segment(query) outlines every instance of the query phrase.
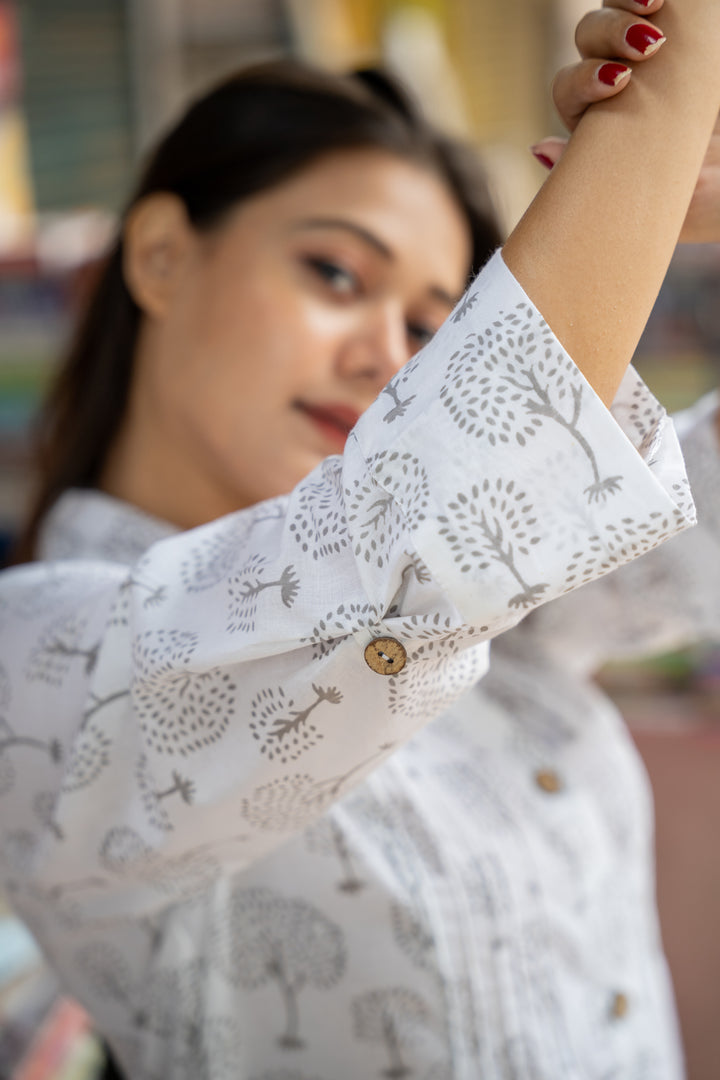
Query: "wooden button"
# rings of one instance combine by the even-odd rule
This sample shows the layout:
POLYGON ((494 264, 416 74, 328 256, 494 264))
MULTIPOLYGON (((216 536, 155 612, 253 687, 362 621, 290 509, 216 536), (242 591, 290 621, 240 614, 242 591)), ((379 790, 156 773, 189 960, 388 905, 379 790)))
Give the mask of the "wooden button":
POLYGON ((627 1015, 629 1008, 629 1000, 626 994, 621 992, 619 992, 614 995, 611 1008, 611 1015, 613 1019, 622 1019, 627 1015))
POLYGON ((406 651, 401 643, 391 637, 380 637, 369 643, 364 651, 364 657, 369 667, 378 674, 385 675, 391 675, 399 673, 405 666, 407 659, 406 651))
POLYGON ((542 769, 535 772, 535 781, 538 787, 546 793, 554 794, 562 790, 563 784, 558 774, 552 770, 548 769, 542 769))

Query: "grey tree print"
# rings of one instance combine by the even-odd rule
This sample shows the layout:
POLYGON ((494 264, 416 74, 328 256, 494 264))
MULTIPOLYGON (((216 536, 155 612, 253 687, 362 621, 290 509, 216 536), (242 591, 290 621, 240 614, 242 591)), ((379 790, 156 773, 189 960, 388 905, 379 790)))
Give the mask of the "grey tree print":
POLYGON ((651 456, 652 448, 658 437, 659 426, 664 416, 664 410, 643 383, 638 381, 633 390, 630 402, 627 408, 627 424, 636 431, 636 439, 632 439, 643 456, 651 456))
POLYGON ((472 293, 468 290, 455 309, 452 316, 452 321, 456 324, 462 321, 473 309, 479 298, 478 293, 472 293))
POLYGON ((183 802, 188 805, 193 804, 195 793, 195 782, 174 770, 173 769, 171 778, 173 782, 163 790, 154 793, 157 802, 177 796, 183 802))
POLYGON ((429 584, 432 579, 431 573, 427 567, 417 555, 406 550, 404 554, 408 561, 402 572, 403 585, 410 579, 414 579, 417 583, 422 585, 429 584))
POLYGON ((5 757, 9 750, 20 747, 38 750, 48 754, 50 761, 54 764, 59 764, 63 758, 63 746, 59 739, 53 738, 46 740, 31 736, 18 734, 3 717, 0 717, 0 762, 6 760, 5 774, 7 787, 3 788, 0 780, 0 793, 4 790, 8 790, 12 783, 11 778, 14 774, 14 769, 11 762, 5 757))
POLYGON ((80 731, 84 731, 90 726, 90 722, 95 720, 96 715, 104 710, 110 705, 131 695, 130 689, 122 689, 100 696, 91 691, 88 697, 88 702, 82 716, 80 731))
POLYGON ((278 778, 258 787, 251 795, 243 800, 242 815, 253 828, 269 831, 282 831, 309 825, 325 809, 326 801, 323 788, 318 789, 317 781, 307 773, 288 775, 278 778))
POLYGON ((655 513, 647 520, 638 522, 631 515, 609 523, 588 538, 583 549, 575 552, 567 565, 565 583, 562 591, 566 592, 628 561, 631 556, 636 557, 651 550, 669 537, 674 528, 674 519, 669 515, 655 513))
POLYGON ((335 986, 344 974, 346 962, 344 939, 341 929, 316 908, 303 900, 284 897, 263 887, 235 891, 231 901, 227 937, 220 952, 227 958, 227 976, 232 983, 253 991, 270 983, 275 986, 281 997, 283 1016, 278 1018, 278 1027, 285 1023, 277 1038, 278 1045, 287 1050, 299 1050, 305 1045, 300 1030, 299 996, 308 987, 326 991, 335 986))
POLYGON ((153 678, 159 678, 180 668, 188 666, 199 642, 199 635, 195 632, 175 630, 149 630, 136 637, 133 642, 133 658, 138 680, 149 680, 153 678))
POLYGON ((353 777, 365 770, 372 763, 387 755, 394 747, 395 743, 386 743, 381 745, 375 753, 346 772, 329 778, 317 779, 306 773, 286 775, 259 786, 251 795, 243 800, 242 815, 253 828, 270 831, 281 831, 306 827, 311 824, 340 794, 353 777))
POLYGON ((314 560, 318 561, 339 553, 348 546, 347 524, 342 509, 341 469, 337 462, 327 458, 320 468, 319 479, 313 474, 299 487, 297 494, 297 510, 289 524, 289 533, 294 537, 302 552, 311 553, 314 560))
POLYGON ((161 606, 167 597, 167 586, 163 584, 146 580, 138 573, 128 577, 121 587, 121 592, 128 596, 134 589, 142 598, 142 606, 145 610, 161 606))
POLYGON ((406 397, 402 397, 400 393, 401 384, 399 380, 393 380, 383 388, 382 392, 390 398, 392 404, 389 410, 383 417, 383 421, 387 423, 391 423, 404 416, 408 408, 416 398, 416 394, 412 394, 406 397))
POLYGON ((244 544, 252 528, 252 520, 235 517, 214 523, 212 527, 203 531, 201 540, 191 548, 188 557, 182 562, 180 571, 183 584, 187 592, 191 593, 204 591, 226 581, 235 568, 244 544))
POLYGON ((224 735, 236 715, 238 686, 234 676, 228 669, 218 667, 207 671, 193 672, 189 664, 199 641, 196 633, 158 630, 146 632, 134 640, 133 651, 137 670, 132 690, 133 699, 147 746, 162 754, 186 757, 218 741, 224 735))
POLYGON ((404 527, 402 516, 391 495, 377 487, 371 480, 363 482, 355 480, 352 492, 348 492, 348 522, 357 538, 353 546, 354 554, 365 561, 382 568, 386 565, 391 553, 394 541, 402 535, 404 527))
POLYGON ((387 1056, 387 1065, 378 1070, 377 1075, 398 1080, 405 1077, 417 1076, 416 1070, 404 1060, 403 1052, 410 1048, 422 1038, 423 1031, 432 1021, 432 1015, 425 1001, 413 990, 403 987, 392 987, 368 991, 352 1000, 352 1011, 355 1037, 359 1040, 381 1045, 387 1056))
POLYGON ((410 453, 396 450, 388 450, 375 455, 368 461, 370 472, 376 483, 385 491, 392 495, 402 508, 405 519, 412 526, 424 520, 430 501, 430 488, 426 469, 420 459, 410 453))
POLYGON ((400 624, 399 632, 401 636, 422 641, 433 641, 442 642, 454 655, 461 650, 464 644, 477 640, 478 635, 487 631, 489 627, 461 626, 457 620, 453 620, 448 616, 443 617, 440 612, 434 611, 411 616, 404 618, 400 624))
POLYGON ((0 663, 0 796, 13 788, 16 776, 16 769, 9 755, 13 749, 22 747, 47 753, 52 763, 59 764, 63 756, 63 746, 57 738, 43 739, 16 732, 7 719, 12 700, 12 688, 6 669, 0 663))
POLYGON ((449 642, 443 633, 423 641, 408 654, 408 661, 414 665, 415 676, 411 683, 400 675, 388 677, 388 706, 393 715, 403 717, 432 717, 446 708, 484 672, 485 662, 482 651, 470 647, 461 652, 461 641, 456 636, 449 642))
POLYGON ((362 890, 366 884, 359 875, 350 846, 345 834, 337 821, 331 816, 327 815, 305 833, 306 845, 310 851, 337 859, 342 875, 336 886, 338 891, 348 894, 354 894, 362 890))
POLYGON ((465 346, 452 359, 448 368, 448 380, 440 392, 440 398, 452 419, 467 435, 486 439, 491 446, 513 442, 525 447, 545 422, 555 423, 574 440, 588 460, 593 481, 585 490, 590 502, 604 499, 620 490, 622 476, 602 476, 595 451, 583 433, 580 425, 586 388, 574 364, 564 356, 549 333, 539 335, 531 327, 530 312, 521 306, 480 335, 470 335, 465 346))
POLYGON ((173 830, 173 826, 162 798, 158 795, 158 783, 147 759, 147 755, 141 754, 138 759, 135 770, 135 777, 142 804, 148 823, 153 827, 163 832, 169 832, 173 830))
POLYGON ((346 638, 359 630, 371 627, 377 624, 380 613, 375 606, 368 603, 361 604, 353 602, 338 605, 335 610, 327 613, 324 618, 320 619, 308 637, 301 639, 303 644, 313 644, 313 659, 320 659, 330 654, 346 638))
POLYGON ((81 727, 69 750, 67 764, 63 777, 62 790, 66 792, 74 792, 87 787, 95 782, 110 764, 113 741, 97 723, 81 727))
POLYGON ((460 491, 448 506, 453 513, 452 519, 444 515, 437 517, 440 524, 439 534, 449 545, 462 572, 487 569, 494 564, 500 565, 517 583, 519 591, 510 597, 507 606, 524 609, 536 606, 548 586, 547 582, 526 582, 522 572, 522 561, 530 555, 530 548, 540 543, 539 524, 528 495, 511 480, 506 482, 499 478, 492 482, 486 478, 481 485, 473 485, 468 495, 460 491))
POLYGON ((86 675, 91 675, 96 665, 100 644, 98 640, 90 641, 86 639, 87 618, 79 614, 67 615, 55 620, 41 632, 36 645, 30 653, 25 671, 25 675, 28 681, 42 681, 53 687, 60 688, 75 662, 86 675))
POLYGON ((259 750, 270 760, 278 759, 282 763, 295 760, 304 752, 323 738, 323 734, 310 719, 314 711, 323 704, 338 705, 343 701, 343 694, 335 687, 322 687, 312 683, 313 700, 309 700, 301 707, 296 707, 294 699, 288 698, 282 687, 269 688, 262 691, 252 700, 250 729, 254 739, 260 743, 259 750))
POLYGON ((137 868, 151 864, 155 857, 155 852, 135 830, 128 826, 115 826, 106 833, 99 852, 99 861, 101 866, 110 873, 125 876, 128 871, 134 872, 137 868))
POLYGON ((408 384, 412 385, 413 376, 417 368, 422 349, 419 351, 400 370, 383 389, 383 394, 390 399, 391 405, 388 412, 384 414, 383 421, 388 424, 393 423, 406 415, 410 407, 418 396, 414 393, 407 395, 408 384))
POLYGON ((421 462, 411 454, 397 451, 389 451, 376 455, 369 463, 369 475, 365 481, 354 481, 353 488, 346 491, 348 525, 353 537, 353 549, 356 556, 381 568, 386 565, 395 545, 408 528, 424 520, 430 496, 427 474, 421 462))
POLYGON ((254 554, 242 569, 229 579, 228 590, 229 613, 227 628, 229 632, 254 632, 258 605, 262 596, 268 590, 275 590, 279 593, 281 601, 286 608, 292 608, 300 588, 300 581, 293 565, 287 565, 282 571, 279 577, 272 579, 265 577, 267 560, 263 555, 254 554))
POLYGON ((435 941, 430 927, 419 911, 411 908, 409 904, 391 903, 391 923, 394 939, 400 949, 417 968, 435 971, 435 941))
MULTIPOLYGON (((683 520, 691 520, 694 503, 692 488, 686 477, 681 481, 673 484, 673 497, 676 502, 674 517, 678 524, 682 524, 683 520)), ((717 522, 720 515, 720 508, 713 503, 712 506, 704 506, 704 519, 707 525, 717 532, 718 526, 717 522)))

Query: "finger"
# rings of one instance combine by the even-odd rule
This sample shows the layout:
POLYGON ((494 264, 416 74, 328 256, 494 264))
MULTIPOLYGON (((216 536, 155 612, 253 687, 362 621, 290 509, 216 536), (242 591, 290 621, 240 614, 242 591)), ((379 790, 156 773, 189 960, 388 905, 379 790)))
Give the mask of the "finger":
POLYGON ((548 170, 552 169, 562 156, 567 144, 568 139, 552 136, 541 140, 529 148, 538 161, 542 165, 548 170))
POLYGON ((608 99, 620 93, 629 82, 631 77, 631 68, 619 62, 595 60, 584 60, 577 64, 563 68, 556 76, 552 88, 553 101, 564 126, 572 132, 587 108, 596 102, 608 99))
POLYGON ((577 27, 575 37, 576 45, 580 54, 584 59, 601 57, 627 60, 634 62, 648 58, 656 53, 666 41, 661 30, 648 20, 619 9, 607 8, 590 12, 583 17, 577 27))

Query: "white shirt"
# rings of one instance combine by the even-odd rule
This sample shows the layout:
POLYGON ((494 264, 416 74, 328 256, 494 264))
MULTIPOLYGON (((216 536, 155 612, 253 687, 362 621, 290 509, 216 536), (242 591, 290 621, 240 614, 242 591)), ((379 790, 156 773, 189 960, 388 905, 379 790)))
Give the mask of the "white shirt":
POLYGON ((370 1077, 670 1080, 680 1069, 671 1003, 653 913, 649 844, 650 815, 643 778, 619 718, 587 688, 554 690, 557 705, 529 724, 475 685, 487 668, 487 641, 539 605, 649 549, 694 520, 692 503, 673 426, 633 371, 627 375, 610 416, 497 255, 428 347, 401 371, 357 424, 342 458, 329 458, 290 494, 181 534, 95 492, 69 492, 49 515, 40 563, 5 572, 0 582, 0 868, 5 887, 70 992, 90 1011, 132 1080, 366 1080, 370 1077), (380 675, 365 660, 365 648, 378 638, 393 638, 408 659, 400 674, 380 675))

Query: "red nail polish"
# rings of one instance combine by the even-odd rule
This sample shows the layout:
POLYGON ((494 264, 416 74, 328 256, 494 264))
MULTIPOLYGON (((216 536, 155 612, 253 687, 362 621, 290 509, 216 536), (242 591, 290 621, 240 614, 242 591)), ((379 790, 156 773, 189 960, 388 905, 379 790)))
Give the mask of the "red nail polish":
POLYGON ((642 24, 632 24, 625 34, 626 43, 642 55, 646 55, 651 52, 656 50, 665 39, 661 31, 655 27, 642 24))
POLYGON ((652 1, 653 0, 634 0, 635 3, 644 7, 649 7, 652 1))
POLYGON ((545 167, 550 171, 554 166, 554 162, 546 155, 541 152, 532 149, 531 151, 536 159, 545 167))
POLYGON ((597 72, 597 76, 599 80, 606 85, 611 86, 617 86, 619 82, 629 75, 632 70, 625 65, 613 62, 609 62, 602 65, 597 72))

